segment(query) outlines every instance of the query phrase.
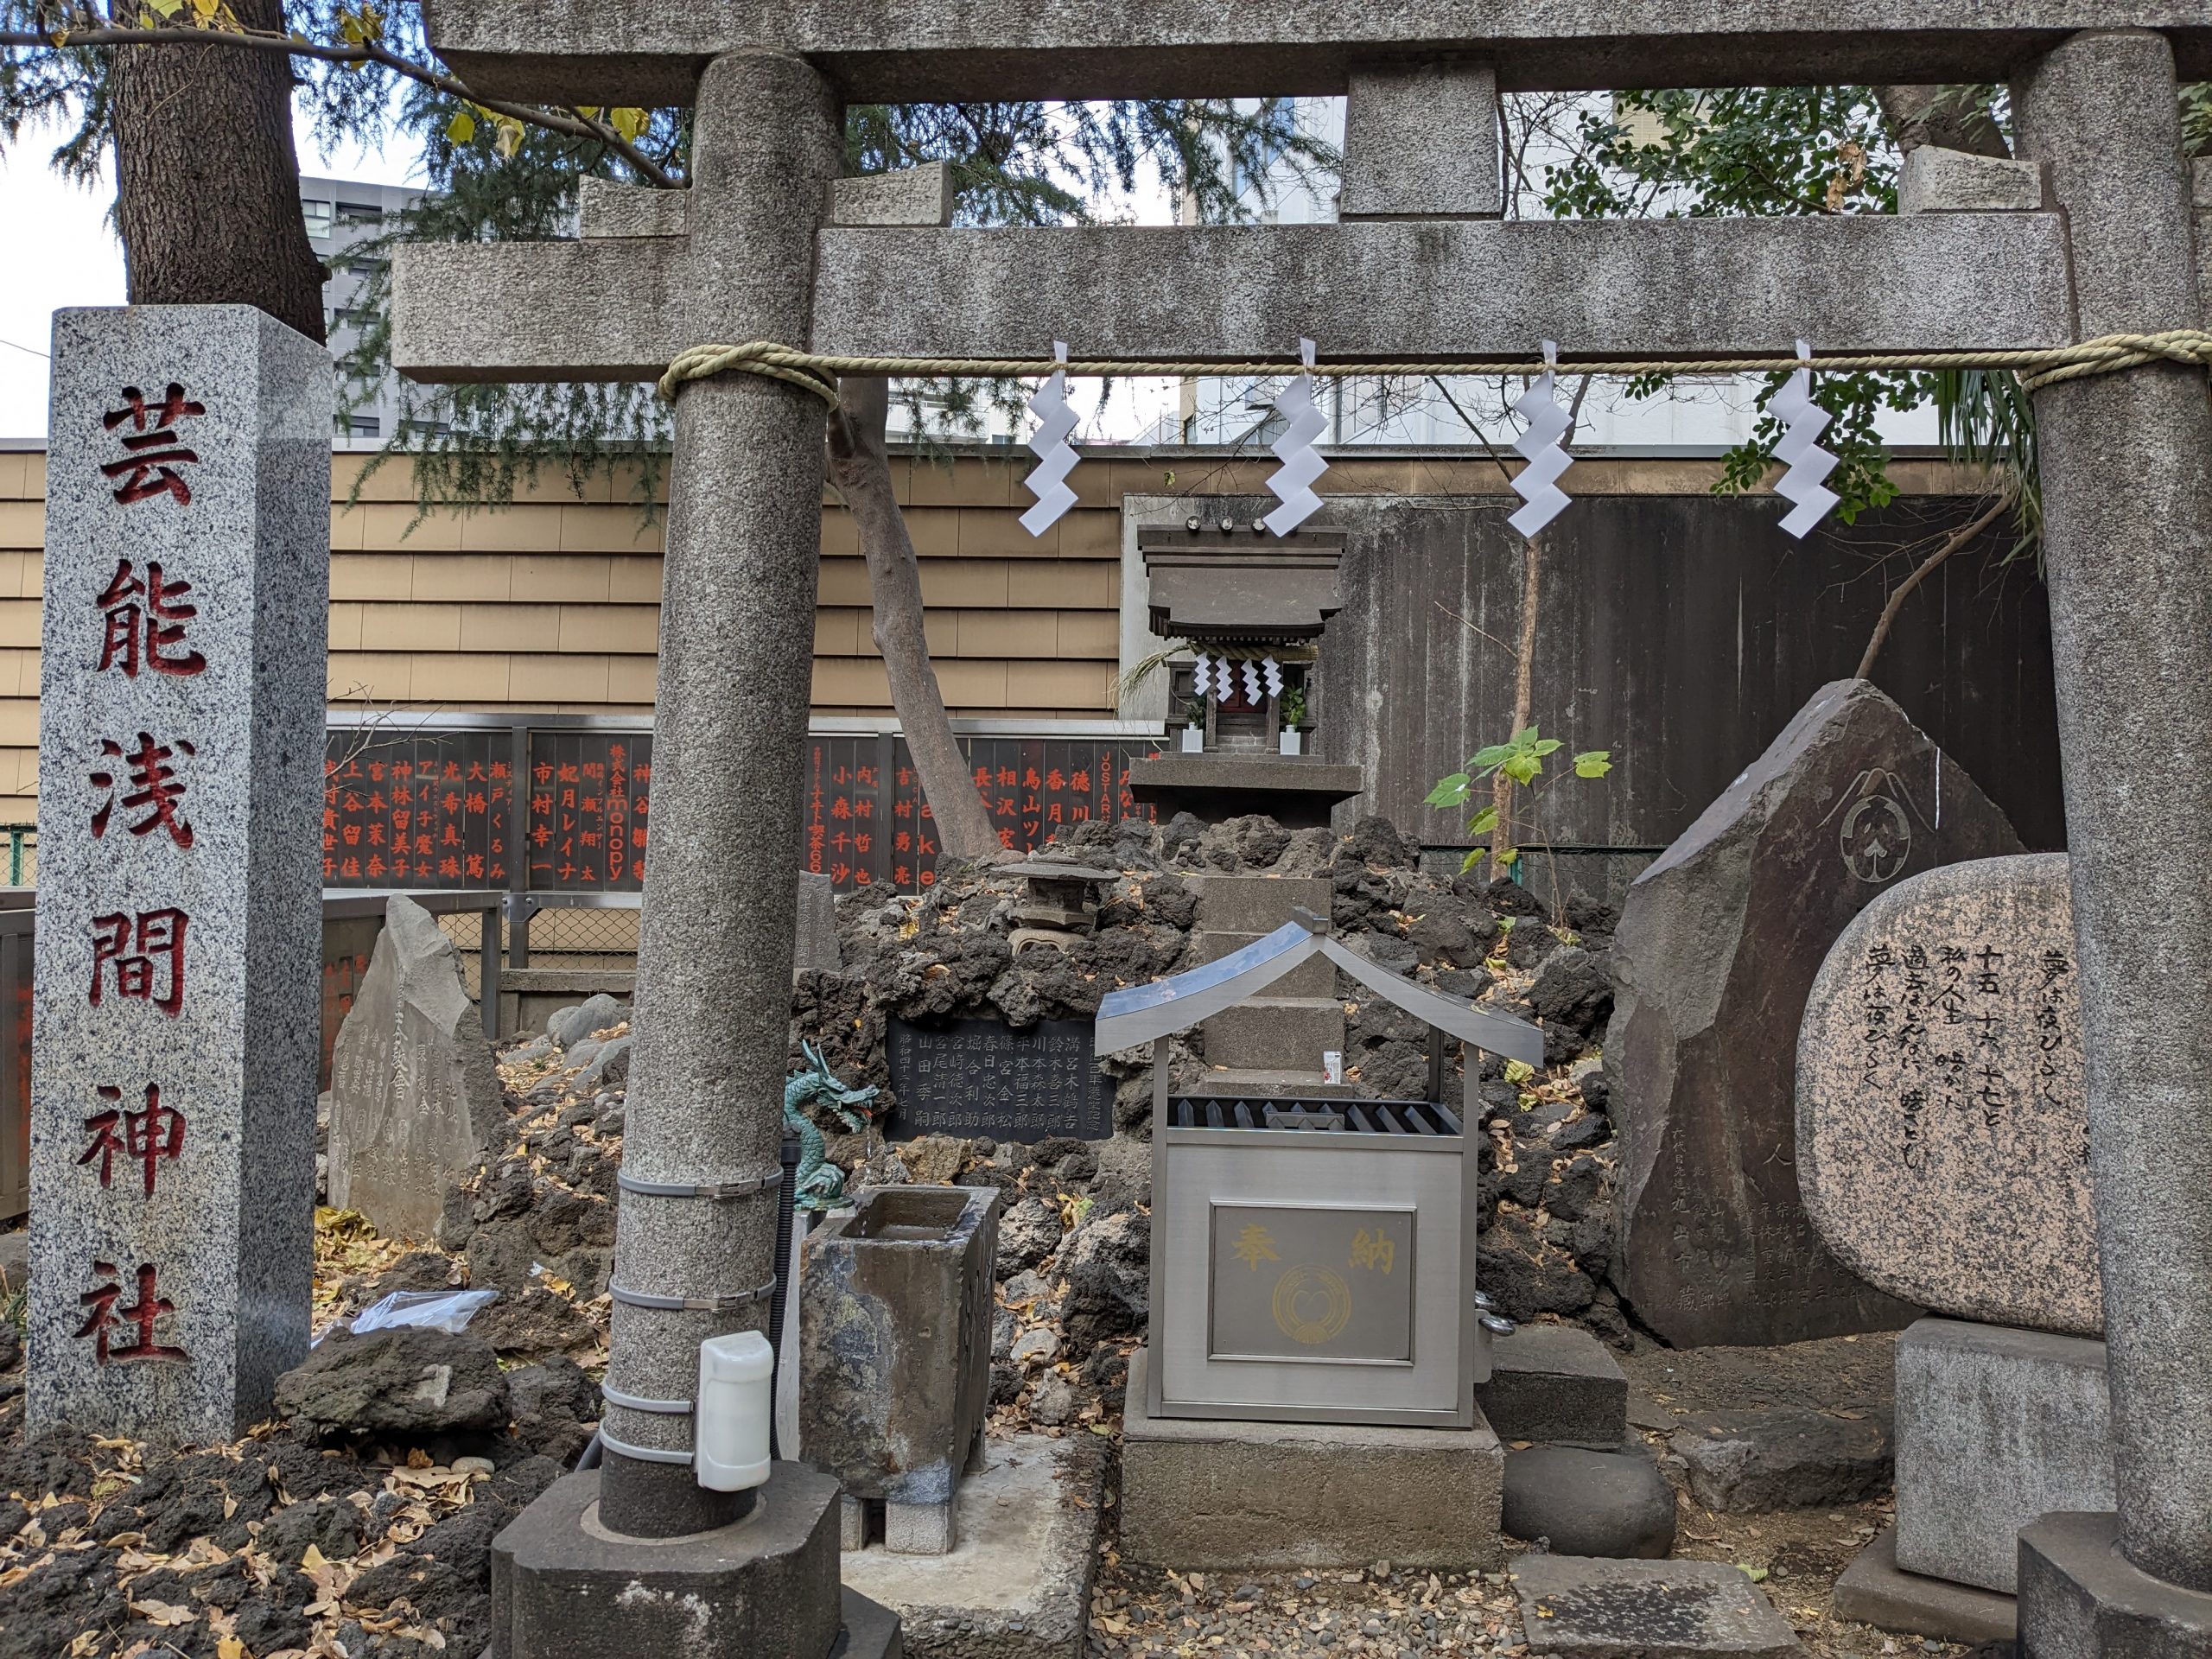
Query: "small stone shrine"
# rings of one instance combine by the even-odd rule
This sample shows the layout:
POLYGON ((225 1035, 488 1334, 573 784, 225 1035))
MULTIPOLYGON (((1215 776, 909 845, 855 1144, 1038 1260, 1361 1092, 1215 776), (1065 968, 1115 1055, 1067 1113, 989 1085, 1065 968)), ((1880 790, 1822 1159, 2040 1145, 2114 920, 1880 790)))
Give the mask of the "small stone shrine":
POLYGON ((1503 1455, 1473 1395, 1490 1374, 1490 1331, 1513 1328, 1482 1309, 1473 1279, 1478 1063, 1468 1054, 1461 1113, 1442 1102, 1446 1039, 1541 1064, 1542 1032, 1404 981, 1326 937, 1325 922, 1303 911, 1281 928, 1201 968, 1104 997, 1097 1018, 1098 1045, 1110 1052, 1152 1044, 1154 1079, 1150 1325, 1147 1350, 1131 1366, 1123 1440, 1122 1542, 1132 1558, 1188 1567, 1348 1564, 1382 1559, 1422 1567, 1497 1560, 1503 1455), (1429 1101, 1170 1095, 1167 1037, 1257 994, 1318 957, 1431 1027, 1429 1101), (1236 1524, 1224 1522, 1219 1492, 1246 1492, 1236 1524))
POLYGON ((33 1245, 29 1426, 170 1440, 226 1441, 265 1414, 275 1379, 308 1350, 320 1020, 318 827, 325 685, 320 649, 327 600, 331 361, 323 348, 247 306, 66 310, 56 314, 42 624, 41 749, 33 1092, 33 1245))
POLYGON ((1797 1026, 1828 949, 1853 917, 1899 880, 1939 866, 2021 851, 2010 824, 1967 777, 1870 681, 1834 681, 1819 691, 1769 747, 1631 887, 1616 936, 1615 970, 1623 985, 1604 1050, 1623 1149, 1618 1282, 1638 1319, 1674 1345, 1780 1344, 1908 1324, 1916 1310, 1856 1276, 1828 1250, 1805 1213, 1796 1167, 1797 1026))
POLYGON ((1975 860, 1934 869, 1884 891, 1841 933, 1815 982, 1802 1029, 1798 1075, 1798 1171, 1808 1214, 1840 1259, 1883 1291, 1932 1311, 1900 1337, 1896 1354, 1896 1528, 1856 1560, 1836 1591, 1838 1611, 1879 1624, 1967 1640, 2010 1630, 2019 1529, 2048 1512, 2107 1510, 2114 1501, 2107 1368, 2087 1155, 2088 1119, 2068 856, 2056 853, 1975 860))
POLYGON ((1341 604, 1338 579, 1345 537, 1339 530, 1301 529, 1281 537, 1224 506, 1213 517, 1195 513, 1183 527, 1147 526, 1137 533, 1148 581, 1151 632, 1188 650, 1189 661, 1171 663, 1166 753, 1132 763, 1129 786, 1135 799, 1153 804, 1163 819, 1185 810, 1211 820, 1262 812, 1289 830, 1328 823, 1332 809, 1365 787, 1359 766, 1324 763, 1306 751, 1316 728, 1313 670, 1320 633, 1341 604))
POLYGON ((333 1063, 327 1188, 332 1206, 358 1210, 385 1236, 426 1241, 433 1236, 448 1185, 473 1166, 505 1117, 500 1085, 478 1013, 462 983, 458 950, 433 915, 402 893, 391 897, 367 971, 338 1036, 333 1063))
POLYGON ((846 1551, 864 1549, 870 1533, 868 1509, 880 1509, 884 1542, 893 1554, 944 1554, 955 1547, 955 1498, 963 1476, 982 1468, 992 1344, 997 1196, 994 1189, 883 1186, 859 1190, 855 1208, 832 1214, 806 1236, 800 1283, 801 1446, 806 1461, 836 1478, 842 1491, 841 1538, 846 1551))

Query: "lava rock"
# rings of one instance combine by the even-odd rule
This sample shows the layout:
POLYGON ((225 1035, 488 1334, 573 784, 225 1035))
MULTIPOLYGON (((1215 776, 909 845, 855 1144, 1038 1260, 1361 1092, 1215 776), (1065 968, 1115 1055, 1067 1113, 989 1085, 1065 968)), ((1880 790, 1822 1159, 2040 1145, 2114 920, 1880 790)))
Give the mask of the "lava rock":
POLYGON ((1389 868, 1408 868, 1417 863, 1418 851, 1387 817, 1371 815, 1358 821, 1343 843, 1342 855, 1361 864, 1389 868))
POLYGON ((1571 1222, 1586 1217, 1604 1190, 1606 1172, 1599 1161, 1586 1154, 1573 1159, 1558 1175, 1546 1194, 1545 1205, 1554 1217, 1571 1222))
POLYGON ((1402 975, 1410 974, 1421 960, 1421 950, 1412 941, 1385 933, 1366 933, 1354 940, 1354 948, 1377 965, 1392 973, 1402 975))
POLYGON ((517 1435, 530 1448, 564 1466, 572 1463, 587 1445, 599 1416, 599 1391, 578 1365, 563 1355, 553 1355, 540 1363, 510 1371, 506 1376, 517 1435))
POLYGON ((1036 1197, 1020 1198, 1004 1211, 999 1221, 997 1274, 1003 1278, 1039 1266, 1060 1247, 1062 1231, 1058 1208, 1036 1197))
POLYGON ((565 1051, 591 1036, 593 1033, 620 1023, 626 1016, 625 1008, 611 996, 603 993, 593 995, 582 1004, 556 1010, 548 1020, 545 1033, 565 1051))
POLYGON ((303 1364, 278 1376, 274 1391, 276 1410, 311 1431, 326 1435, 382 1435, 408 1440, 463 1430, 490 1430, 503 1427, 509 1419, 510 1393, 492 1345, 477 1334, 452 1334, 422 1327, 398 1327, 353 1337, 340 1326, 324 1339, 303 1364))
POLYGON ((1062 1247, 1058 1266, 1069 1288, 1063 1319, 1068 1337, 1085 1354, 1098 1340, 1141 1331, 1149 1315, 1149 1217, 1134 1213, 1119 1213, 1087 1220, 1062 1247))
POLYGON ((1604 961, 1591 951, 1578 947, 1567 947, 1549 954, 1528 993, 1531 1006, 1548 1025, 1560 1024, 1586 1038, 1598 1034, 1611 1018, 1614 1001, 1613 987, 1604 961))
POLYGON ((1505 1459, 1502 1529, 1508 1535, 1530 1541, 1547 1539, 1553 1554, 1571 1556, 1661 1560, 1669 1556, 1676 1535, 1676 1504, 1674 1491, 1642 1447, 1609 1452, 1568 1446, 1537 1446, 1510 1452, 1505 1459))
POLYGON ((1888 1427, 1875 1415, 1846 1418, 1798 1407, 1720 1414, 1692 1421, 1673 1436, 1669 1448, 1686 1464, 1693 1496, 1711 1510, 1737 1512, 1832 1507, 1860 1502, 1888 1489, 1893 1469, 1888 1427))

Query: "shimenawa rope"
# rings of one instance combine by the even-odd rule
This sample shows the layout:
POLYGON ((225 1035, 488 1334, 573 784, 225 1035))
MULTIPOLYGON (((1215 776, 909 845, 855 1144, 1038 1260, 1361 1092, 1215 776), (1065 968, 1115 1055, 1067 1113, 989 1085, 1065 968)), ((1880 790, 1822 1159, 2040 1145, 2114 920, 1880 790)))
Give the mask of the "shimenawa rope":
MULTIPOLYGON (((1927 353, 1898 353, 1815 357, 1808 365, 1792 355, 1711 359, 1590 358, 1558 364, 1559 371, 1619 377, 1789 372, 1806 366, 1822 373, 1986 370, 2014 372, 2026 391, 2165 361, 2212 369, 2212 332, 2191 328, 2146 334, 2117 334, 2066 346, 1927 353)), ((836 356, 804 352, 763 340, 734 345, 709 344, 688 348, 675 359, 658 383, 660 394, 670 400, 688 382, 734 372, 766 377, 806 390, 835 406, 836 375, 1039 378, 1064 367, 1071 375, 1098 377, 1204 377, 1286 376, 1301 372, 1296 361, 1217 359, 1166 360, 1009 359, 836 356)), ((1325 378, 1484 375, 1533 377, 1546 372, 1543 362, 1398 361, 1320 364, 1309 372, 1325 378)))

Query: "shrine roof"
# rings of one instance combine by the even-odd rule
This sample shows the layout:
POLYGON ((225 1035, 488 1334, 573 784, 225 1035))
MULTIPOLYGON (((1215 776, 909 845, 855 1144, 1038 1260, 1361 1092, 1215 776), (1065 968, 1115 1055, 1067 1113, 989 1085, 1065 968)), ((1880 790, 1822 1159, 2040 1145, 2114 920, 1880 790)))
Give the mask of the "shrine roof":
POLYGON ((1520 1020, 1470 1007, 1391 972, 1325 934, 1321 919, 1301 910, 1296 918, 1260 939, 1211 963, 1157 982, 1111 992, 1102 1001, 1095 1027, 1096 1050, 1102 1053, 1124 1050, 1182 1031, 1263 992, 1268 986, 1318 954, 1381 997, 1452 1037, 1493 1053, 1540 1066, 1543 1063, 1544 1035, 1541 1028, 1520 1020))

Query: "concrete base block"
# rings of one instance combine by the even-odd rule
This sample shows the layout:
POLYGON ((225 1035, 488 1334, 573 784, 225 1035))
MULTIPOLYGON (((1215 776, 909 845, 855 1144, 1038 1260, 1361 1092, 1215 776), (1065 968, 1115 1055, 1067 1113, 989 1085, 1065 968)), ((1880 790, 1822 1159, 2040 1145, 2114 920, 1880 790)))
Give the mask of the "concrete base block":
POLYGON ((894 1611, 849 1588, 842 1592, 842 1630, 838 1645, 833 1649, 831 1659, 903 1659, 904 1649, 900 1617, 894 1611))
POLYGON ((2023 1530, 2019 1542, 2019 1659, 2212 1659, 2212 1594, 2190 1591, 2154 1578, 2133 1566, 2119 1549, 2117 1516, 2109 1513, 2046 1515, 2023 1530))
POLYGON ((2104 1344, 2094 1340, 1930 1317, 1916 1323, 1899 1338, 1896 1351, 1897 1562, 1904 1571, 2007 1593, 2015 1589, 2019 1529, 2044 1514, 2107 1510, 2115 1504, 2104 1344))
POLYGON ((1577 1326, 1524 1324, 1510 1335, 1491 1339, 1492 1374, 1488 1382, 1476 1384, 1476 1402, 1501 1441, 1579 1446, 1609 1452, 1619 1447, 1627 1434, 1627 1382, 1620 1368, 1599 1339, 1577 1326))
POLYGON ((880 1546, 844 1556, 842 1568, 846 1586, 893 1609, 903 1624, 907 1650, 919 1659, 1081 1659, 1102 1510, 1103 1446, 1023 1435, 991 1445, 987 1468, 963 1482, 956 1502, 957 1543, 949 1554, 931 1559, 894 1554, 880 1546))
POLYGON ((1513 1567, 1524 1626, 1533 1649, 1555 1659, 1790 1659, 1802 1651, 1790 1624, 1740 1568, 1729 1564, 1690 1560, 1627 1560, 1532 1554, 1519 1558, 1513 1567))
POLYGON ((866 1501, 848 1494, 839 1497, 839 1527, 841 1552, 851 1552, 865 1548, 868 1542, 868 1513, 866 1501))
POLYGON ((1498 1566, 1503 1456, 1497 1437, 1480 1419, 1472 1430, 1151 1418, 1145 1409, 1147 1353, 1141 1350, 1130 1359, 1122 1452, 1122 1549, 1129 1559, 1180 1568, 1249 1569, 1361 1566, 1382 1560, 1412 1567, 1452 1570, 1498 1566))
POLYGON ((677 1538, 640 1540, 609 1533, 598 1522, 599 1470, 575 1473, 558 1481, 493 1539, 492 1552, 492 1638, 486 1659, 599 1659, 609 1653, 742 1652, 751 1659, 827 1659, 843 1624, 833 1511, 838 1494, 834 1481, 799 1465, 777 1463, 751 1514, 731 1526, 677 1538))
MULTIPOLYGON (((1279 878, 1253 875, 1206 874, 1183 877, 1184 884, 1197 898, 1198 928, 1203 932, 1236 933, 1255 938, 1271 932, 1292 919, 1293 908, 1303 907, 1325 918, 1330 914, 1334 893, 1330 880, 1319 877, 1279 878)), ((1285 763, 1295 771, 1299 763, 1285 763)))
POLYGON ((1879 1629, 1943 1641, 1977 1643, 2012 1640, 2017 1623, 2014 1598, 1999 1592, 1905 1572, 1897 1567, 1895 1529, 1888 1529, 1856 1557, 1834 1586, 1830 1605, 1836 1617, 1876 1626, 1879 1629))
POLYGON ((950 1502, 940 1503, 912 1503, 887 1501, 885 1505, 885 1543, 891 1554, 941 1556, 954 1549, 957 1536, 954 1504, 950 1502))

